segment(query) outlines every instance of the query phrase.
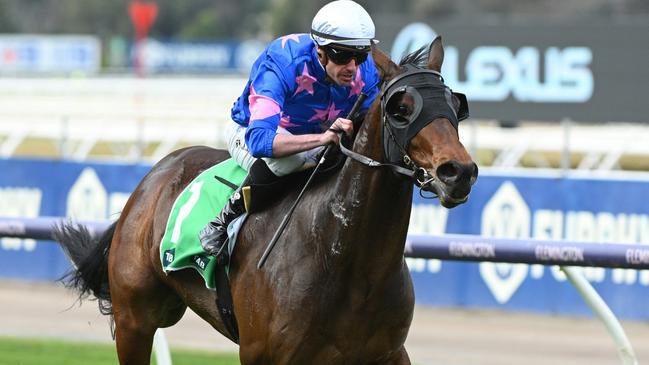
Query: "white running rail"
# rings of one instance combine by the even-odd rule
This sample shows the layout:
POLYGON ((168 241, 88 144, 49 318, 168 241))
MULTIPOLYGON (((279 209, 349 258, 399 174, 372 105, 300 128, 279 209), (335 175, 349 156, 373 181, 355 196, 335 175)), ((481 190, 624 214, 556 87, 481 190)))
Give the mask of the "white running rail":
MULTIPOLYGON (((138 79, 130 77, 61 78, 0 78, 0 157, 10 157, 23 154, 29 143, 39 142, 51 150, 48 155, 81 160, 89 158, 156 161, 174 149, 187 145, 204 144, 219 147, 225 146, 221 132, 225 124, 230 122, 230 108, 245 86, 245 77, 175 77, 138 79)), ((493 167, 513 168, 532 163, 538 167, 551 167, 548 156, 569 152, 579 169, 605 171, 618 168, 620 160, 626 156, 649 159, 649 124, 628 124, 616 123, 587 125, 566 120, 554 123, 523 123, 517 128, 502 128, 494 121, 469 120, 460 124, 462 142, 474 152, 479 150, 493 155, 493 167)))

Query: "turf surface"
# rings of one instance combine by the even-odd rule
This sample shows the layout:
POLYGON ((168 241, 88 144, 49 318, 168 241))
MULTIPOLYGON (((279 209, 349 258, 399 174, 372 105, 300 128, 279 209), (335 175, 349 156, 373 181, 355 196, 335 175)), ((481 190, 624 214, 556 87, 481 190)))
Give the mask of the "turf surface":
MULTIPOLYGON (((0 365, 114 365, 118 363, 115 347, 111 344, 105 344, 59 341, 36 339, 24 339, 0 337, 0 365)), ((239 364, 238 355, 230 353, 217 353, 172 349, 171 353, 173 365, 207 364, 214 365, 230 365, 239 364)), ((152 357, 152 364, 156 364, 154 355, 152 357)))

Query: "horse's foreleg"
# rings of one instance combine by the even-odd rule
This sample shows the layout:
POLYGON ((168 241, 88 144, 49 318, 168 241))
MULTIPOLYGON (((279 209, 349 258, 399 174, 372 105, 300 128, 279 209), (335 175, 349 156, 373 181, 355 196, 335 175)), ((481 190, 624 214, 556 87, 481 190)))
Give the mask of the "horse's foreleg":
POLYGON ((157 328, 140 323, 137 318, 131 318, 131 315, 120 314, 115 313, 115 331, 118 356, 120 365, 149 365, 150 361, 154 334, 157 328))

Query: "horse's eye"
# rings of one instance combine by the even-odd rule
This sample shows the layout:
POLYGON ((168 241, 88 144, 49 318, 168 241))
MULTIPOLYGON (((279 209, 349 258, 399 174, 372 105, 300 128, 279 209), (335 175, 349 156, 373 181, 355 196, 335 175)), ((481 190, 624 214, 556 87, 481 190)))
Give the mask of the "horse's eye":
POLYGON ((387 108, 389 113, 396 115, 406 116, 412 113, 413 105, 413 101, 411 96, 405 93, 394 97, 389 101, 387 108))
POLYGON ((408 105, 404 104, 398 104, 393 107, 391 111, 391 115, 400 122, 404 123, 408 123, 408 117, 411 113, 411 109, 408 105))
POLYGON ((412 95, 404 90, 393 95, 388 102, 386 108, 387 113, 393 117, 393 122, 397 125, 405 126, 410 123, 410 117, 413 113, 415 108, 415 101, 412 95))

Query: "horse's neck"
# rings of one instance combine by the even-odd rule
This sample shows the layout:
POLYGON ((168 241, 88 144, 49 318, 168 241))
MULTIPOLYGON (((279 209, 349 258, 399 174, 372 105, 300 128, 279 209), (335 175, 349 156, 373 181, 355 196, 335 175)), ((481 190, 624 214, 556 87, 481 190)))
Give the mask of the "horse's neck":
MULTIPOLYGON (((412 200, 412 184, 385 167, 369 167, 348 158, 339 176, 332 196, 331 211, 341 227, 344 237, 341 241, 350 246, 344 249, 349 254, 355 256, 371 265, 376 264, 385 266, 400 265, 403 253, 412 200), (374 259, 381 262, 372 262, 374 259)), ((382 159, 383 152, 380 119, 368 117, 358 133, 353 150, 378 161, 382 159)))

